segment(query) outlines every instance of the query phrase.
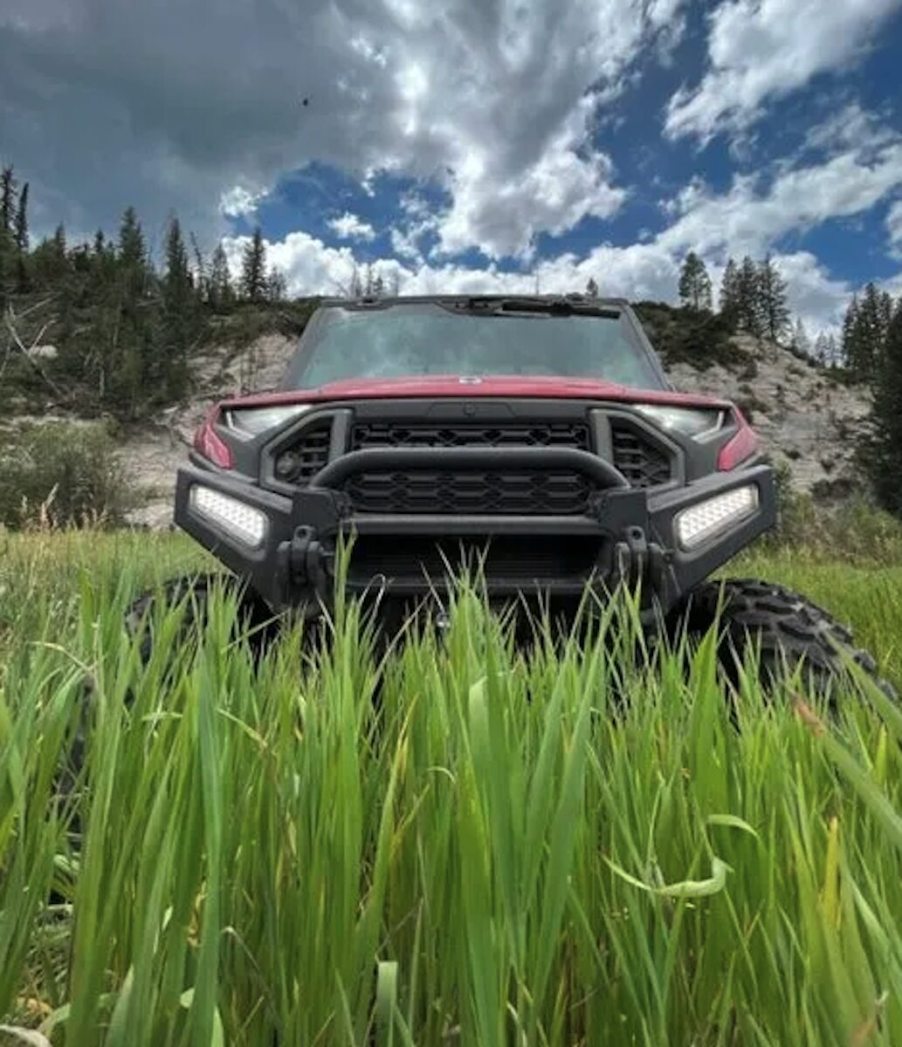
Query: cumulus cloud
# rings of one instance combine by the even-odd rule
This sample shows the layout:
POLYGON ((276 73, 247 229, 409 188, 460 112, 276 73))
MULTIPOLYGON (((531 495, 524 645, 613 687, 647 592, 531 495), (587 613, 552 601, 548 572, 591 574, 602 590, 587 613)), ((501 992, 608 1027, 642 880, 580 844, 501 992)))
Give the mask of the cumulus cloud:
POLYGON ((233 218, 240 217, 247 217, 255 213, 263 194, 253 192, 241 186, 235 186, 220 195, 219 210, 222 215, 233 218))
MULTIPOLYGON (((431 264, 422 260, 405 263, 393 258, 374 261, 373 272, 381 275, 390 286, 396 279, 403 294, 458 293, 564 293, 583 290, 590 277, 595 279, 606 296, 669 301, 675 300, 680 259, 659 242, 621 247, 602 245, 580 258, 570 253, 537 262, 529 271, 509 271, 492 264, 480 268, 453 263, 431 264)), ((334 248, 305 233, 297 232, 267 246, 267 259, 285 274, 290 295, 347 295, 357 262, 349 247, 334 248)), ((838 330, 852 287, 845 281, 833 279, 815 257, 807 251, 773 256, 787 282, 789 299, 794 313, 801 317, 810 333, 838 330)), ((239 270, 241 253, 248 240, 244 236, 224 241, 234 272, 239 270)), ((721 265, 712 257, 709 268, 715 285, 719 283, 721 265)))
MULTIPOLYGON (((902 187, 902 139, 880 132, 818 164, 779 167, 769 184, 747 176, 737 176, 729 189, 717 195, 698 180, 693 180, 663 208, 672 221, 663 230, 639 243, 622 246, 600 244, 581 257, 571 253, 535 260, 528 270, 514 271, 491 262, 487 267, 462 266, 434 251, 424 256, 420 242, 427 233, 442 235, 448 221, 430 213, 418 197, 409 198, 405 207, 411 219, 406 231, 392 230, 392 248, 398 258, 377 263, 398 276, 405 293, 501 291, 523 292, 536 290, 555 293, 581 291, 592 277, 607 295, 674 301, 680 264, 689 248, 702 254, 717 285, 727 255, 764 255, 787 233, 813 227, 830 218, 860 215, 902 187)), ((791 307, 813 333, 837 328, 852 288, 846 281, 835 279, 811 252, 777 252, 773 255, 787 282, 791 307)), ((332 293, 348 283, 355 261, 347 248, 337 251, 304 234, 294 234, 271 248, 281 268, 289 274, 289 289, 296 294, 332 293)), ((888 213, 887 228, 892 237, 902 236, 902 202, 895 202, 888 213)))
POLYGON ((849 64, 860 56, 882 22, 902 5, 900 0, 723 0, 710 16, 708 42, 709 69, 696 88, 682 87, 670 100, 666 117, 666 133, 672 137, 691 134, 706 139, 720 130, 743 128, 758 118, 765 102, 787 94, 809 82, 815 75, 849 64))
POLYGON ((609 158, 596 150, 579 151, 588 138, 592 102, 586 101, 578 107, 535 159, 516 173, 501 178, 489 150, 462 157, 451 178, 453 204, 441 222, 439 232, 439 250, 452 256, 475 244, 490 257, 527 256, 537 231, 559 235, 572 228, 585 216, 608 217, 618 210, 626 197, 626 191, 611 186, 612 170, 609 158))
POLYGON ((345 213, 327 222, 328 227, 332 229, 340 239, 353 239, 367 241, 375 239, 376 234, 372 225, 351 212, 345 213))
POLYGON ((453 195, 441 238, 446 249, 475 245, 492 256, 525 251, 537 232, 570 229, 584 214, 611 214, 623 199, 610 159, 590 144, 592 105, 616 97, 633 62, 673 28, 684 0, 537 0, 526 13, 518 0, 463 0, 439 6, 400 0, 337 0, 328 4, 269 0, 185 0, 180 4, 123 4, 114 0, 15 0, 0 11, 0 109, 5 149, 58 216, 89 229, 112 225, 125 205, 134 202, 155 226, 175 207, 190 227, 216 234, 225 228, 216 204, 226 193, 226 207, 250 206, 229 196, 236 186, 274 187, 280 176, 314 162, 332 165, 368 184, 380 170, 438 183, 453 195))

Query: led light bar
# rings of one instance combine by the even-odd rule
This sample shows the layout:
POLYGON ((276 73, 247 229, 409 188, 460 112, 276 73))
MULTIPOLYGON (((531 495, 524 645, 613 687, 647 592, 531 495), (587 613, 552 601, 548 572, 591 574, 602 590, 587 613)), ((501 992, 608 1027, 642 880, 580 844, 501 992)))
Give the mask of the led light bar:
POLYGON ((696 548, 712 537, 726 530, 755 512, 759 504, 759 495, 757 485, 753 484, 737 488, 699 503, 679 513, 675 521, 676 534, 682 548, 689 550, 696 548))
POLYGON ((262 543, 267 531, 267 518, 263 512, 235 498, 201 485, 193 485, 190 490, 189 503, 191 510, 197 515, 215 524, 238 541, 252 548, 258 548, 262 543))

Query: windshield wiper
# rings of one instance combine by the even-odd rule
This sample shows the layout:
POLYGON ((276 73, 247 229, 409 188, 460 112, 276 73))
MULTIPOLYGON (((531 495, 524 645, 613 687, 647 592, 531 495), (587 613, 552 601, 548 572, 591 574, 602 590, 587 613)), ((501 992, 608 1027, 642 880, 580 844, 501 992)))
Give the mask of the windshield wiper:
POLYGON ((599 306, 565 297, 557 298, 539 299, 526 297, 494 298, 484 298, 474 296, 447 303, 441 303, 451 310, 478 315, 502 316, 507 315, 530 315, 569 316, 576 315, 597 316, 609 319, 620 319, 621 311, 610 306, 599 306))

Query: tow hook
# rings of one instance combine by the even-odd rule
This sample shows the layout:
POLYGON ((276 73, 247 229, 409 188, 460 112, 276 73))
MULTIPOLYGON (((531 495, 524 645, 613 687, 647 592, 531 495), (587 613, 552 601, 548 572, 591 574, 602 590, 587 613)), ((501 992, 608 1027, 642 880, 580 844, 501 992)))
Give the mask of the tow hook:
POLYGON ((645 578, 649 560, 650 550, 643 528, 636 526, 630 526, 623 531, 623 540, 617 543, 614 548, 614 556, 615 572, 618 580, 634 586, 645 578))
POLYGON ((292 579, 302 585, 312 585, 317 592, 325 593, 328 581, 326 564, 333 559, 333 555, 320 541, 314 528, 302 525, 295 530, 290 543, 289 554, 289 565, 292 579))

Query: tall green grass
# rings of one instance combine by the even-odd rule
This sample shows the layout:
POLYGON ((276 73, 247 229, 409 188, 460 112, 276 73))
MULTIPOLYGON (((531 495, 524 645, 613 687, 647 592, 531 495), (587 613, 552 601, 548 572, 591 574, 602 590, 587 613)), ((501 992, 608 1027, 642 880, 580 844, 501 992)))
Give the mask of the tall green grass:
MULTIPOLYGON (((738 725, 731 721, 711 642, 636 659, 637 626, 628 598, 607 610, 586 644, 541 642, 526 657, 472 591, 461 590, 444 640, 423 631, 383 658, 355 607, 339 608, 330 642, 311 652, 294 628, 256 671, 246 645, 230 639, 235 607, 226 592, 216 598, 204 632, 178 640, 179 607, 157 618, 155 653, 145 667, 121 625, 121 613, 137 586, 197 561, 188 547, 170 539, 30 537, 9 540, 0 578, 0 948, 0 1021, 73 1045, 246 1044, 899 1044, 902 1037, 902 717, 876 690, 848 688, 834 724, 789 681, 777 701, 765 702, 750 672, 736 700, 738 725), (59 797, 58 767, 80 725, 86 746, 83 771, 59 797)), ((886 669, 899 680, 900 658, 890 640, 902 617, 899 577, 868 578, 820 564, 806 569, 842 614, 841 601, 887 651, 886 669), (868 590, 889 602, 885 610, 869 609, 868 590)))

